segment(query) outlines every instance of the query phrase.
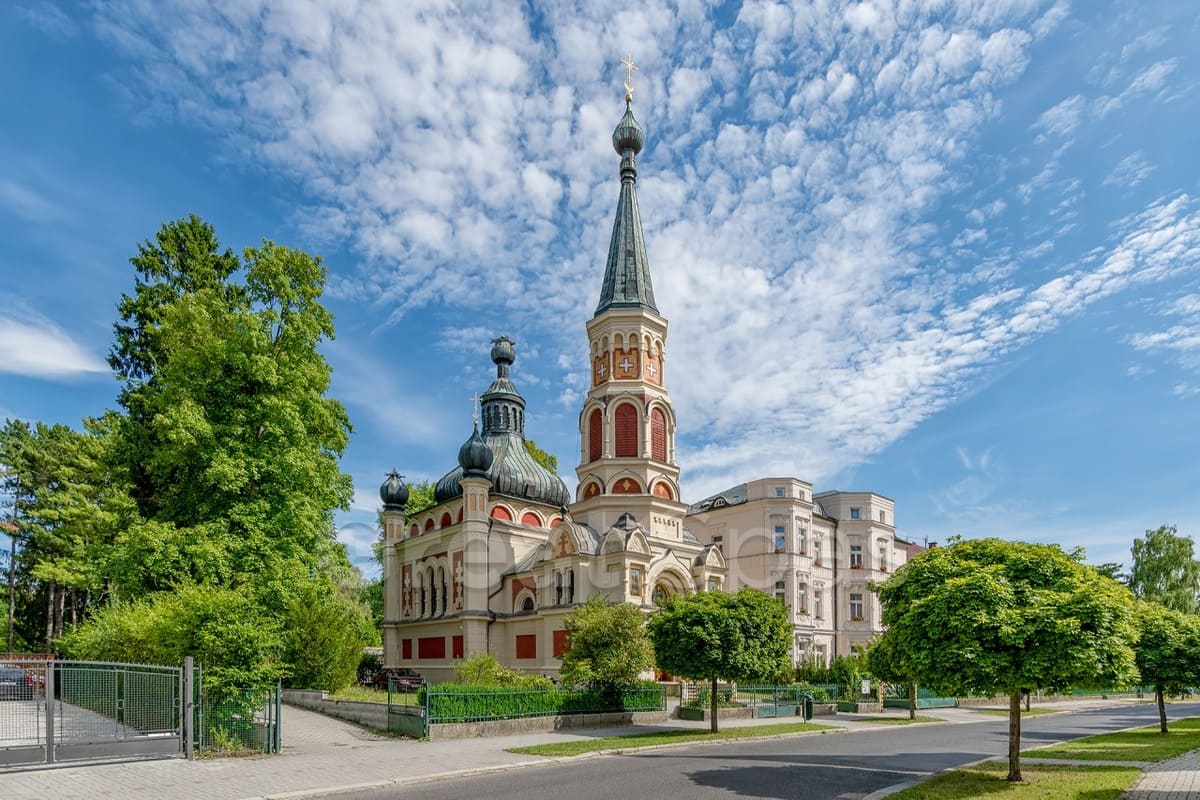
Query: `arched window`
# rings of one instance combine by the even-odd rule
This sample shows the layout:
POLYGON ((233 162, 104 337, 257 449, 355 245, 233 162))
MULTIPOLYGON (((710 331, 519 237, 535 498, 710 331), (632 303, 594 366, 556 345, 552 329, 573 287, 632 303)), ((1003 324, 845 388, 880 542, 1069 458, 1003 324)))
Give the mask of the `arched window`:
POLYGON ((563 577, 561 571, 555 571, 555 605, 561 605, 563 601, 563 577))
POLYGON ((638 412, 632 404, 624 403, 617 407, 615 413, 615 457, 635 457, 639 456, 638 447, 639 440, 638 433, 638 412))
POLYGON ((440 522, 439 527, 447 527, 454 523, 453 522, 450 512, 445 512, 442 516, 440 522))
POLYGON ((418 616, 422 617, 426 615, 427 601, 426 584, 424 571, 418 571, 419 605, 419 612, 418 616))
POLYGON ((538 515, 532 512, 525 512, 522 516, 521 522, 523 525, 535 527, 542 527, 542 522, 538 515))
POLYGON ((652 495, 662 498, 670 500, 674 499, 670 486, 661 480, 653 485, 652 495))
POLYGON ((418 525, 414 523, 411 526, 409 530, 409 535, 414 536, 418 535, 420 531, 418 525))
POLYGON ((527 596, 523 599, 521 610, 527 612, 532 612, 535 608, 535 603, 532 597, 527 596))
POLYGON ((588 438, 589 444, 589 461, 594 461, 599 460, 602 456, 603 427, 602 416, 602 412, 598 409, 594 409, 589 416, 588 438))
POLYGON ((598 496, 601 492, 600 486, 597 482, 593 481, 588 483, 584 491, 584 499, 589 499, 598 496))
POLYGON ((428 571, 428 578, 430 586, 430 615, 435 616, 437 612, 438 594, 437 584, 435 583, 433 570, 432 569, 428 571))
POLYGON ((566 571, 567 575, 567 603, 569 604, 574 602, 575 592, 575 576, 574 569, 572 567, 566 571))
POLYGON ((496 505, 491 511, 490 516, 493 518, 506 521, 512 521, 513 518, 511 513, 504 506, 496 505))
POLYGON ((435 526, 435 521, 431 516, 426 522, 424 528, 424 532, 429 532, 433 530, 435 526))
POLYGON ((651 411, 651 458, 661 462, 666 462, 667 458, 666 437, 667 424, 665 415, 661 409, 656 407, 651 411))

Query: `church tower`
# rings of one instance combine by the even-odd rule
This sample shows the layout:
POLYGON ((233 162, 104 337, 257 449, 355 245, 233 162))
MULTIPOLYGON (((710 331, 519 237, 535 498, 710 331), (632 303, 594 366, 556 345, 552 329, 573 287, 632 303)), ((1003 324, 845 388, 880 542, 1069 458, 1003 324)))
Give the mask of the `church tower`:
POLYGON ((679 499, 679 469, 675 461, 675 416, 665 384, 665 347, 668 326, 655 304, 636 193, 637 156, 644 146, 644 133, 631 111, 632 90, 627 83, 626 110, 613 134, 613 146, 620 158, 620 191, 599 301, 593 318, 588 322, 591 385, 580 414, 581 455, 577 472, 579 487, 571 515, 598 531, 606 531, 628 513, 624 525, 635 521, 653 538, 682 541, 686 506, 679 499))

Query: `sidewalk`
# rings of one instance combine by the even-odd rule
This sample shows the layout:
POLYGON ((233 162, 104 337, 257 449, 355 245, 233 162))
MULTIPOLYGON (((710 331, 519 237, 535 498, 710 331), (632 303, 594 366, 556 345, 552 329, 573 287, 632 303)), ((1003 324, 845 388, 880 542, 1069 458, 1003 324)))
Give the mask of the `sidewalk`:
POLYGON ((1122 800, 1200 800, 1200 749, 1151 766, 1122 797, 1122 800))
MULTIPOLYGON (((438 742, 420 742, 383 736, 320 714, 285 705, 283 709, 283 751, 280 755, 186 761, 180 760, 138 761, 0 773, 0 795, 6 800, 149 800, 169 797, 181 800, 245 800, 265 798, 295 798, 349 788, 394 785, 474 772, 518 768, 532 764, 553 763, 555 759, 505 753, 506 748, 660 730, 686 729, 707 730, 707 724, 670 719, 660 725, 602 729, 590 729, 438 742)), ((879 715, 838 715, 813 721, 847 730, 880 730, 886 726, 861 720, 879 715)), ((984 721, 982 715, 967 709, 935 709, 921 712, 953 724, 984 721)), ((722 728, 774 724, 791 719, 723 720, 722 728)), ((1162 800, 1166 796, 1151 794, 1137 796, 1162 800)), ((906 711, 896 710, 886 716, 906 716, 906 711)))

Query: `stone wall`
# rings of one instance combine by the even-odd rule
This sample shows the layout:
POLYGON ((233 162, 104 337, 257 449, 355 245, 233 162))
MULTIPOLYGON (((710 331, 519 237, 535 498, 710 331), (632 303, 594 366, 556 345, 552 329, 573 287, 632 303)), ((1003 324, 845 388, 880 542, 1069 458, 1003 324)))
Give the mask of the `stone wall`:
POLYGON ((388 727, 387 710, 386 703, 361 702, 328 699, 328 691, 284 690, 282 699, 285 703, 321 713, 376 730, 386 731, 388 727))
POLYGON ((652 725, 666 721, 666 711, 648 712, 621 712, 565 715, 476 722, 430 724, 428 738, 433 741, 483 737, 487 737, 592 727, 617 727, 643 724, 652 725))

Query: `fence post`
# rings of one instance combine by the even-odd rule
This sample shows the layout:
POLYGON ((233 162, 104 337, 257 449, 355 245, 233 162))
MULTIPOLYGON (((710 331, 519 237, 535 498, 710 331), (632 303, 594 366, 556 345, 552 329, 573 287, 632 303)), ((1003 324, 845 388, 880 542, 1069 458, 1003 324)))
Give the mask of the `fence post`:
POLYGON ((46 668, 45 691, 45 724, 46 740, 45 745, 46 763, 54 763, 55 759, 54 744, 55 733, 54 728, 55 679, 56 665, 54 661, 49 661, 46 668))
POLYGON ((424 738, 428 738, 430 734, 430 727, 431 693, 432 687, 427 684, 424 687, 424 713, 423 717, 424 725, 424 738))
POLYGON ((194 660, 192 656, 186 656, 184 661, 181 688, 181 734, 183 738, 184 754, 187 760, 194 760, 194 715, 195 711, 194 696, 194 660))
POLYGON ((275 693, 275 716, 274 739, 274 753, 281 753, 281 698, 282 694, 281 685, 281 679, 277 679, 277 683, 275 693))

